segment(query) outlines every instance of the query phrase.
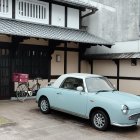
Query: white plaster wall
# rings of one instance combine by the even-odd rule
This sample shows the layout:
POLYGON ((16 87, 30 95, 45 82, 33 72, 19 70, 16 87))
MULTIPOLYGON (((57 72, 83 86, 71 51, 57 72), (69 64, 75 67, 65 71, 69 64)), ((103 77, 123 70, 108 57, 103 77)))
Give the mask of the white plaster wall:
POLYGON ((52 56, 51 65, 51 75, 60 75, 64 74, 64 52, 62 51, 55 51, 52 56), (56 62, 56 55, 60 55, 61 59, 61 61, 60 62, 56 62))
POLYGON ((68 12, 67 23, 67 27, 72 28, 79 29, 79 10, 78 9, 68 8, 68 12))
POLYGON ((65 7, 63 6, 58 5, 54 4, 52 4, 52 25, 64 27, 65 25, 65 7))
POLYGON ((81 62, 81 73, 90 73, 91 71, 90 65, 87 61, 83 60, 81 62))
POLYGON ((116 76, 117 74, 117 68, 115 63, 111 60, 94 60, 93 63, 93 73, 96 74, 108 76, 116 76))
POLYGON ((133 94, 140 95, 140 81, 138 80, 120 80, 120 91, 128 92, 133 94))
POLYGON ((78 71, 78 53, 76 52, 67 52, 67 73, 77 73, 78 71))
POLYGON ((128 60, 121 60, 120 63, 120 76, 129 77, 140 77, 140 60, 137 60, 137 65, 136 66, 132 66, 131 64, 131 60, 130 59, 128 60))

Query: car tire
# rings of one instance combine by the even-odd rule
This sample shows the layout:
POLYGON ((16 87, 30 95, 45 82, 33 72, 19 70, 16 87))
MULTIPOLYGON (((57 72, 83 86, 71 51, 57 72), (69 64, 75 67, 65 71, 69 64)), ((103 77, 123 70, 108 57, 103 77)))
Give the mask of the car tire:
POLYGON ((98 130, 103 131, 107 130, 108 126, 109 128, 110 122, 109 118, 107 114, 108 113, 103 112, 105 111, 98 110, 96 111, 91 114, 91 119, 90 117, 92 126, 93 127, 98 130))
POLYGON ((50 107, 49 100, 45 97, 44 97, 40 99, 39 102, 40 111, 44 114, 46 114, 50 113, 50 107))

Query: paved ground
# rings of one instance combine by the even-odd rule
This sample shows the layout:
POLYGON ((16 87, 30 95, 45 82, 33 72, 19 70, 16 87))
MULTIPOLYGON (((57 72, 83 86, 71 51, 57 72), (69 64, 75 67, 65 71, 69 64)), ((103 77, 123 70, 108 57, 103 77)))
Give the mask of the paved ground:
POLYGON ((101 132, 96 130, 92 128, 87 120, 82 119, 62 113, 54 111, 52 111, 52 113, 48 115, 43 115, 39 110, 34 100, 29 100, 22 103, 21 103, 17 101, 0 101, 0 117, 4 117, 13 122, 5 126, 5 125, 0 126, 0 140, 133 140, 140 140, 140 126, 136 127, 127 128, 123 128, 111 127, 110 131, 105 132, 101 132))

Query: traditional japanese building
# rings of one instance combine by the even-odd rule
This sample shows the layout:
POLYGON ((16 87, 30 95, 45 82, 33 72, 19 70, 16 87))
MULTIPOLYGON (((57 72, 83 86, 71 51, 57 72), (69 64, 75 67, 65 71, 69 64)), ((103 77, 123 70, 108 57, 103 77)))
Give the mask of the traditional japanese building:
POLYGON ((88 72, 88 67, 84 64, 91 61, 86 61, 83 56, 86 49, 96 45, 103 45, 111 48, 111 43, 105 40, 94 35, 89 33, 83 28, 82 23, 83 18, 90 15, 95 13, 98 9, 91 4, 78 1, 71 0, 71 1, 66 0, 60 1, 62 0, 0 0, 0 99, 9 99, 14 95, 14 91, 15 85, 12 81, 12 73, 16 72, 19 73, 28 73, 30 78, 41 77, 47 81, 50 81, 51 79, 55 79, 62 74, 66 73, 77 72, 88 72))

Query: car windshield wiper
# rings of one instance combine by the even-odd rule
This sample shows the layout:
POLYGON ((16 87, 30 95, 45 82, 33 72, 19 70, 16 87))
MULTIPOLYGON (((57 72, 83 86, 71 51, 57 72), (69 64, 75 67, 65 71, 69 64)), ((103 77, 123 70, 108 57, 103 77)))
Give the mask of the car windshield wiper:
POLYGON ((102 92, 108 92, 110 90, 100 90, 96 92, 96 94, 102 92))

